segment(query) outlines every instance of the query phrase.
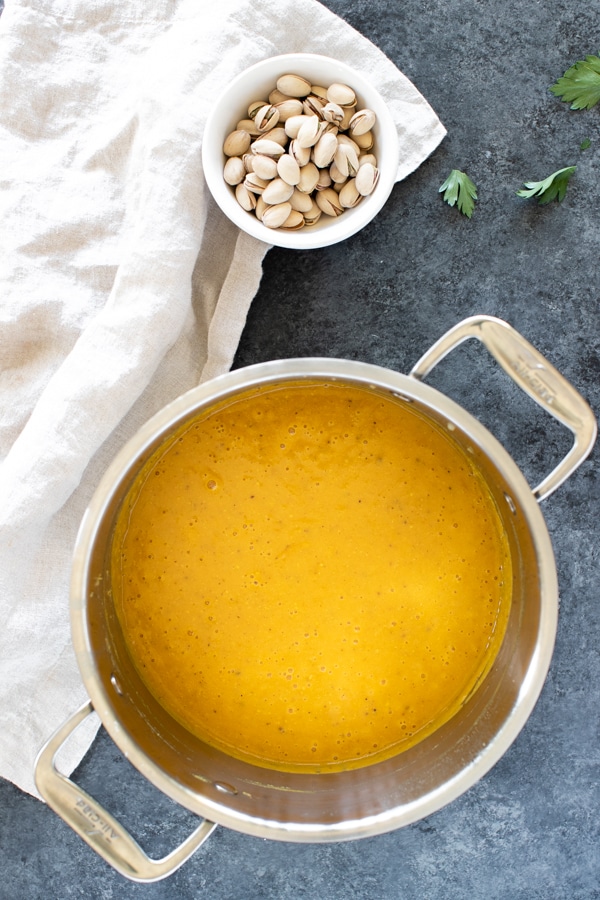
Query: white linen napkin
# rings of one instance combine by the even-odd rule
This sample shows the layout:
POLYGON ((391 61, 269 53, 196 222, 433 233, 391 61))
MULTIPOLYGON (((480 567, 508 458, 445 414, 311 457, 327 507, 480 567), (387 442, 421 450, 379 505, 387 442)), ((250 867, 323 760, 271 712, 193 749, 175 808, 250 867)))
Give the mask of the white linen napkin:
MULTIPOLYGON (((219 90, 237 73, 262 58, 296 50, 334 56, 364 71, 388 101, 402 141, 398 180, 413 171, 438 145, 446 131, 425 99, 378 49, 315 0, 108 0, 7 0, 0 22, 0 640, 0 775, 37 796, 32 774, 36 754, 50 735, 86 698, 71 645, 68 603, 71 555, 79 522, 101 474, 120 447, 146 419, 178 394, 230 368, 252 297, 258 288, 266 245, 244 235, 225 219, 208 194, 201 169, 202 125, 219 90)), ((98 724, 95 720, 73 737, 62 756, 62 770, 70 773, 89 746, 98 724)))

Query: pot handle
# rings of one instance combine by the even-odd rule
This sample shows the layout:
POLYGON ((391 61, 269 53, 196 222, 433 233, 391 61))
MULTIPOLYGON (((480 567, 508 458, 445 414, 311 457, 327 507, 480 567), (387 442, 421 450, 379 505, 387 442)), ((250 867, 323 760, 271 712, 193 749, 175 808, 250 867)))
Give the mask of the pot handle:
POLYGON ((491 316, 479 315, 465 319, 452 328, 435 343, 412 368, 410 376, 421 380, 452 350, 469 338, 477 338, 521 389, 574 434, 575 439, 573 447, 557 466, 532 492, 538 501, 545 499, 565 481, 590 453, 597 435, 597 426, 593 412, 585 400, 575 389, 539 352, 505 321, 491 316))
POLYGON ((38 790, 47 803, 79 836, 114 868, 130 880, 147 883, 165 878, 181 866, 208 837, 217 825, 205 819, 182 844, 162 859, 152 860, 116 819, 86 792, 57 770, 55 762, 58 751, 75 729, 94 711, 91 702, 86 702, 74 715, 58 729, 39 753, 35 766, 35 779, 38 790))

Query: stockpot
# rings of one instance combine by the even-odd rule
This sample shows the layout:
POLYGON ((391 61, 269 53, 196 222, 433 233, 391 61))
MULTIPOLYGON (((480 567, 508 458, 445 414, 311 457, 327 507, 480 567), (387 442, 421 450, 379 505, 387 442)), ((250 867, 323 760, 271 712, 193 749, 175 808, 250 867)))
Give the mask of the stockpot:
POLYGON ((474 316, 453 327, 418 362, 408 376, 360 362, 335 359, 308 358, 268 362, 233 371, 189 391, 156 414, 121 451, 104 476, 84 516, 77 539, 72 570, 71 615, 74 649, 90 700, 59 729, 42 750, 36 763, 36 783, 43 798, 82 838, 123 875, 135 881, 154 881, 169 875, 203 843, 217 824, 254 836, 293 842, 337 842, 385 833, 433 814, 472 786, 500 759, 524 726, 541 691, 550 663, 557 628, 558 586, 552 546, 538 502, 555 490, 589 454, 597 432, 592 410, 574 388, 510 325, 490 316, 474 316), (207 746, 171 718, 146 689, 127 654, 112 602, 109 565, 111 537, 116 515, 135 477, 150 455, 175 429, 210 406, 249 388, 305 378, 356 384, 412 404, 437 425, 449 430, 474 460, 495 499, 509 542, 514 578, 511 610, 504 640, 491 669, 453 718, 419 743, 391 759, 350 771, 317 775, 281 772, 255 767, 207 746), (468 338, 478 338, 522 389, 575 434, 574 446, 554 471, 533 491, 508 453, 482 425, 458 404, 421 381, 448 352, 468 338), (146 778, 171 798, 203 818, 198 827, 184 843, 162 860, 150 859, 109 812, 56 768, 56 754, 70 733, 95 710, 119 749, 146 778))

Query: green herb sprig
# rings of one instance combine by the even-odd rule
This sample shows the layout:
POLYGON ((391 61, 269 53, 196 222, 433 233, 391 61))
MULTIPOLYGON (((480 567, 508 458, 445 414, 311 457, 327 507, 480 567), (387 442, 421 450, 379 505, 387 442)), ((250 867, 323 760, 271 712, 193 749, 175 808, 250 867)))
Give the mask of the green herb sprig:
POLYGON ((472 215, 477 197, 477 187, 469 177, 463 172, 454 168, 448 177, 440 187, 439 192, 443 192, 443 200, 451 206, 457 205, 458 210, 470 219, 472 215))
POLYGON ((527 199, 537 197, 539 204, 546 204, 555 199, 559 202, 564 198, 570 178, 576 170, 576 166, 570 166, 558 170, 542 181, 530 182, 526 182, 523 189, 517 190, 517 196, 527 199))

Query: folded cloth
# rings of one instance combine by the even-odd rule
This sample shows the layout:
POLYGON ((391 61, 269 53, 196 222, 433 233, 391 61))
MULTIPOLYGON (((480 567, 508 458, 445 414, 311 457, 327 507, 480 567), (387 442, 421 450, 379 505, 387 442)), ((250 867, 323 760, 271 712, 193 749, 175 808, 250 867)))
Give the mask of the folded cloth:
MULTIPOLYGON (((201 162, 203 123, 220 89, 237 73, 263 58, 295 50, 334 56, 364 71, 388 101, 397 124, 401 145, 400 180, 417 167, 441 141, 446 131, 420 93, 377 48, 315 0, 153 0, 47 0, 7 0, 0 22, 0 553, 0 774, 34 796, 34 757, 50 735, 86 698, 71 645, 68 607, 70 562, 78 525, 100 475, 121 446, 149 416, 180 393, 230 368, 268 246, 239 232, 218 210, 204 184, 201 162)), ((61 767, 69 774, 89 746, 98 725, 97 720, 74 735, 62 754, 61 767)))

